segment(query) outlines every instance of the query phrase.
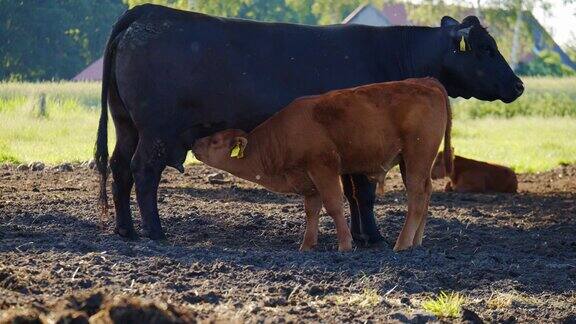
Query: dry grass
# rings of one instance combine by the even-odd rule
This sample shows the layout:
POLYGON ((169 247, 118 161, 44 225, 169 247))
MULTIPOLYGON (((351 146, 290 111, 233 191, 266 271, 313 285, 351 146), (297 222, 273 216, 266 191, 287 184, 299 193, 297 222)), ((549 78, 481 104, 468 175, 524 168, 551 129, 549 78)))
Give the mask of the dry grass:
POLYGON ((537 306, 541 303, 539 300, 533 297, 524 296, 516 292, 506 293, 502 293, 498 292, 493 294, 487 301, 486 304, 487 308, 492 309, 504 309, 519 305, 526 306, 537 306))
POLYGON ((377 306, 383 301, 383 297, 374 289, 366 289, 361 293, 355 293, 348 295, 339 295, 335 296, 335 303, 338 305, 346 305, 363 308, 372 308, 377 306))

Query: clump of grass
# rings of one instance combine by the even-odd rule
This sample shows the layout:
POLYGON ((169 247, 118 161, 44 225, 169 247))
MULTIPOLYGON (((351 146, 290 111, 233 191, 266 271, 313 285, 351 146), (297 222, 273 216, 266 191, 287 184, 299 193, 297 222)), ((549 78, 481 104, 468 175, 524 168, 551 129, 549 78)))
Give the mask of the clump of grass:
POLYGON ((432 313, 438 317, 449 317, 456 318, 460 316, 461 311, 461 307, 465 301, 465 297, 457 293, 447 293, 442 291, 436 298, 431 298, 427 300, 422 303, 422 307, 427 311, 432 313))
POLYGON ((359 307, 364 308, 372 308, 377 306, 382 302, 383 298, 376 290, 372 289, 366 289, 361 293, 356 293, 348 295, 340 295, 336 296, 335 301, 336 305, 346 305, 359 307))

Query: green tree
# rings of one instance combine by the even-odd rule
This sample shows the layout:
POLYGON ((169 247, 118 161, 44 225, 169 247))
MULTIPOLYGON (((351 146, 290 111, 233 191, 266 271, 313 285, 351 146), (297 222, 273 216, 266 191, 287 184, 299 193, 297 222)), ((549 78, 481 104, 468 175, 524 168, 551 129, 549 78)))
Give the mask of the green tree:
POLYGON ((119 0, 105 0, 97 2, 89 0, 46 0, 42 1, 26 0, 17 1, 9 0, 0 0, 0 79, 27 80, 66 79, 73 76, 88 64, 100 57, 110 29, 117 16, 121 14, 125 8, 119 0))
MULTIPOLYGON (((251 0, 250 3, 244 3, 238 12, 237 17, 263 21, 288 22, 310 24, 315 24, 317 20, 316 16, 310 11, 310 7, 306 8, 291 6, 289 1, 281 0, 251 0)), ((302 3, 310 2, 312 1, 307 0, 305 1, 298 1, 302 3)))
POLYGON ((231 17, 237 16, 242 6, 251 4, 254 0, 238 0, 232 1, 210 0, 125 0, 123 1, 131 7, 146 3, 151 3, 158 4, 180 9, 188 10, 192 10, 218 16, 231 17))
POLYGON ((536 76, 554 76, 559 77, 576 75, 576 72, 571 68, 563 64, 559 55, 559 54, 550 50, 545 50, 537 54, 539 55, 528 63, 520 63, 516 72, 521 75, 536 76))

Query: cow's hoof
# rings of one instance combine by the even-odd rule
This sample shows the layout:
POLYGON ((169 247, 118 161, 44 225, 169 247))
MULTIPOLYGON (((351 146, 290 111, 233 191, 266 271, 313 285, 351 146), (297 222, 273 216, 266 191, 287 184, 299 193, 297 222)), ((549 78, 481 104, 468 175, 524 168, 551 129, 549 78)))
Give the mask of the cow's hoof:
POLYGON ((358 247, 367 247, 365 248, 374 247, 378 247, 385 243, 384 237, 379 233, 376 233, 372 235, 368 235, 360 233, 355 233, 357 234, 352 234, 354 242, 358 247))
POLYGON ((144 235, 152 240, 158 241, 159 240, 165 240, 166 238, 166 236, 162 230, 158 231, 152 231, 144 230, 144 235))
POLYGON ((116 227, 114 232, 124 238, 131 239, 129 240, 134 240, 138 238, 138 236, 134 229, 129 229, 118 227, 116 227))

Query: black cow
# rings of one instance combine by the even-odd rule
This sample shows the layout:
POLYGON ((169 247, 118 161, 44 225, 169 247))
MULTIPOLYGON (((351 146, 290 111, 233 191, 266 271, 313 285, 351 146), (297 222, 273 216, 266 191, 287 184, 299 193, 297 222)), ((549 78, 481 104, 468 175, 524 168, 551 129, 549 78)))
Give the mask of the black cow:
MULTIPOLYGON (((116 129, 117 141, 110 162, 114 182, 112 188, 116 217, 116 232, 123 236, 135 236, 129 201, 131 189, 134 183, 145 234, 153 239, 164 238, 157 209, 157 191, 162 171, 167 165, 183 171, 182 164, 194 140, 224 129, 233 128, 249 131, 296 98, 359 85, 415 77, 431 76, 440 80, 452 97, 475 97, 482 100, 514 101, 523 91, 523 85, 500 54, 493 39, 473 15, 460 22, 444 16, 439 27, 378 27, 355 25, 309 26, 280 23, 266 23, 237 19, 226 19, 153 5, 142 5, 126 11, 114 27, 105 51, 102 90, 102 112, 99 124, 95 155, 101 178, 100 199, 106 213, 107 143, 107 101, 116 129)), ((375 185, 362 175, 343 176, 344 191, 351 205, 351 228, 355 240, 371 243, 382 239, 374 221, 373 209, 375 185)))

